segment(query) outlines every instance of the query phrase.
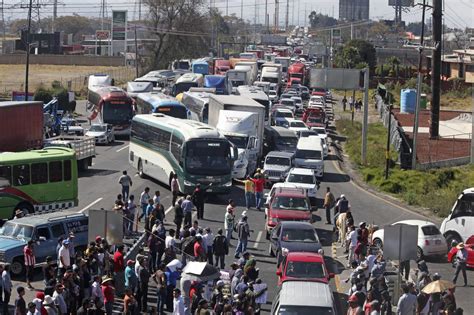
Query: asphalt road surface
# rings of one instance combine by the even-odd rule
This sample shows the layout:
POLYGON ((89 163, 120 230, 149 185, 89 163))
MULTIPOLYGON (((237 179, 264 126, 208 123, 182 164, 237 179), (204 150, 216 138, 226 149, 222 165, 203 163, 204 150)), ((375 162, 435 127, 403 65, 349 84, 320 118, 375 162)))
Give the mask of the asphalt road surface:
MULTIPOLYGON (((350 272, 343 267, 348 263, 339 250, 333 254, 332 247, 332 226, 325 224, 325 219, 321 220, 320 216, 324 216, 324 211, 321 207, 324 193, 329 185, 336 197, 344 193, 350 202, 356 223, 363 221, 381 226, 405 219, 423 219, 424 217, 385 199, 368 192, 351 181, 349 177, 340 169, 331 151, 329 156, 325 163, 325 175, 318 194, 320 208, 315 214, 316 221, 315 226, 323 243, 329 269, 337 274, 336 278, 331 280, 330 284, 334 291, 339 309, 343 312, 348 287, 342 280, 346 278, 350 272)), ((128 141, 118 140, 109 146, 97 146, 97 155, 90 169, 80 174, 79 183, 79 206, 69 211, 78 212, 84 212, 90 209, 111 208, 117 195, 121 190, 118 180, 123 170, 127 170, 132 177, 133 183, 131 194, 138 196, 147 185, 152 191, 160 189, 162 202, 167 210, 171 203, 170 193, 168 188, 151 179, 141 179, 128 162, 128 141)), ((264 212, 256 211, 254 207, 248 213, 250 226, 253 231, 247 248, 257 261, 257 266, 260 270, 260 277, 269 287, 268 301, 267 305, 263 306, 264 313, 269 313, 271 302, 277 290, 277 282, 275 258, 270 257, 268 253, 268 242, 265 238, 264 221, 264 212)), ((205 205, 204 219, 198 223, 203 227, 210 227, 215 234, 218 228, 223 228, 226 200, 231 198, 237 201, 237 218, 244 209, 243 187, 235 185, 229 196, 211 197, 205 205)), ((456 288, 457 305, 465 310, 474 309, 474 302, 472 298, 474 291, 473 286, 456 288)), ((444 279, 451 279, 454 271, 449 263, 434 261, 428 263, 431 273, 438 272, 444 279)), ((236 247, 232 247, 226 261, 226 267, 234 261, 233 252, 236 247)), ((38 281, 32 285, 41 290, 43 286, 38 269, 38 281)), ((473 271, 468 271, 468 283, 474 285, 474 275, 473 271)), ((172 226, 173 214, 169 213, 166 218, 168 228, 172 226)), ((33 299, 34 292, 28 291, 26 297, 27 303, 33 299)), ((24 283, 15 280, 15 287, 24 283)), ((17 294, 14 290, 12 301, 17 294)), ((85 106, 80 102, 79 107, 85 106)))

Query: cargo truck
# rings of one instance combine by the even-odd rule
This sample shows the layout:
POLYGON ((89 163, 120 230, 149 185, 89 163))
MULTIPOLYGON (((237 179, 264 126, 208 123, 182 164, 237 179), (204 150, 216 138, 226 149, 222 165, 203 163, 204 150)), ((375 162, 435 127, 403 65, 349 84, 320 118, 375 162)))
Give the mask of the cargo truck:
POLYGON ((247 85, 247 75, 248 75, 246 71, 232 70, 228 70, 226 73, 227 94, 231 94, 236 91, 237 87, 243 85, 247 85))
POLYGON ((44 140, 44 147, 64 147, 69 148, 74 150, 76 154, 77 164, 79 170, 87 170, 89 166, 92 166, 92 159, 96 156, 95 147, 95 138, 86 136, 58 136, 44 140))
POLYGON ((256 61, 241 61, 236 64, 234 68, 236 70, 248 71, 248 77, 247 84, 250 85, 257 80, 258 70, 258 66, 256 61))
POLYGON ((33 101, 19 101, 17 102, 9 101, 7 102, 0 102, 0 115, 1 119, 0 128, 0 152, 16 152, 42 148, 43 144, 44 121, 43 106, 43 102, 33 101))
POLYGON ((262 67, 261 75, 260 77, 260 81, 274 83, 280 85, 281 85, 282 81, 282 77, 281 72, 282 66, 281 64, 271 63, 265 63, 262 67))
MULTIPOLYGON (((231 95, 210 95, 209 100, 209 115, 208 124, 217 128, 225 135, 229 137, 236 136, 236 134, 241 134, 241 137, 245 137, 253 141, 249 144, 248 139, 246 144, 237 147, 247 148, 249 163, 247 170, 250 174, 255 168, 257 163, 261 158, 263 154, 263 141, 264 129, 265 107, 257 102, 247 97, 231 95), (233 113, 220 115, 220 111, 239 111, 243 113, 238 116, 233 113), (250 129, 248 123, 254 123, 250 129)), ((234 168, 235 174, 239 172, 234 168)), ((236 162, 235 167, 240 163, 236 162)))

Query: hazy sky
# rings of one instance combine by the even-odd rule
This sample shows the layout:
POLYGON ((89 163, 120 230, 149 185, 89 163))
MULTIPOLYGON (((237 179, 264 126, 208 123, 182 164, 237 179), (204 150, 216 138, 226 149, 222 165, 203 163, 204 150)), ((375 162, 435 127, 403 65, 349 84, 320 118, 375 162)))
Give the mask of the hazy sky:
MULTIPOLYGON (((297 24, 304 25, 304 16, 309 14, 310 10, 312 9, 322 13, 338 17, 338 0, 289 0, 289 20, 290 24, 297 24)), ((474 27, 474 0, 443 0, 446 6, 444 10, 445 22, 448 26, 462 28, 467 26, 474 27)), ((81 1, 75 0, 59 0, 58 15, 70 15, 75 12, 82 15, 99 16, 101 0, 92 1, 88 0, 81 1)), ((252 22, 254 21, 256 12, 258 22, 264 23, 265 0, 243 0, 243 12, 244 18, 252 22)), ((370 18, 375 20, 380 19, 394 19, 394 9, 388 6, 388 0, 370 0, 370 18)), ((113 9, 129 9, 129 19, 138 18, 138 14, 137 5, 133 5, 140 0, 106 0, 110 11, 113 9)), ((229 14, 234 13, 240 18, 241 12, 241 0, 208 0, 213 2, 214 6, 218 8, 225 14, 227 2, 229 14)), ((26 17, 26 10, 20 8, 12 10, 7 8, 13 4, 27 1, 25 0, 6 0, 5 18, 9 19, 13 18, 26 17)), ((421 21, 421 7, 415 7, 403 14, 403 19, 408 22, 421 21)), ((280 0, 280 24, 284 25, 286 10, 286 0, 280 0)), ((274 6, 274 0, 268 0, 268 10, 270 17, 270 24, 273 24, 274 6)), ((52 6, 44 6, 41 10, 41 15, 46 16, 51 14, 52 6)), ((52 3, 54 0, 37 0, 43 3, 52 3)), ((431 16, 431 11, 428 11, 427 19, 431 16)), ((421 2, 421 0, 415 0, 415 4, 421 2)))

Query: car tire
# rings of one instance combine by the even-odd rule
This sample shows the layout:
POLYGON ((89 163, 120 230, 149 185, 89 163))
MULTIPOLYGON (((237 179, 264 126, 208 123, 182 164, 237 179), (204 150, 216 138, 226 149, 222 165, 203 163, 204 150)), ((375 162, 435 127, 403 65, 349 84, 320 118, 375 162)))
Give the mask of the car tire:
POLYGON ((417 247, 417 259, 423 259, 424 256, 423 251, 418 245, 417 247))
POLYGON ((24 261, 24 259, 20 257, 14 259, 13 260, 10 266, 10 271, 12 275, 12 276, 17 277, 23 276, 26 272, 24 261))
POLYGON ((275 257, 275 254, 272 249, 271 245, 270 243, 268 252, 270 257, 275 257))

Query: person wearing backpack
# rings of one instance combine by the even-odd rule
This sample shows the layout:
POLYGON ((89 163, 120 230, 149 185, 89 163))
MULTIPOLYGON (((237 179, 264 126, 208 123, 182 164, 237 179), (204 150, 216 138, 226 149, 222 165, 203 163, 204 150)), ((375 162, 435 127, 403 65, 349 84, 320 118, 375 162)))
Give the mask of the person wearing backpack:
POLYGON ((182 245, 182 261, 183 267, 185 266, 188 259, 192 259, 193 256, 194 258, 194 250, 195 236, 196 234, 194 230, 189 234, 188 235, 189 231, 185 231, 185 237, 183 238, 182 245))

